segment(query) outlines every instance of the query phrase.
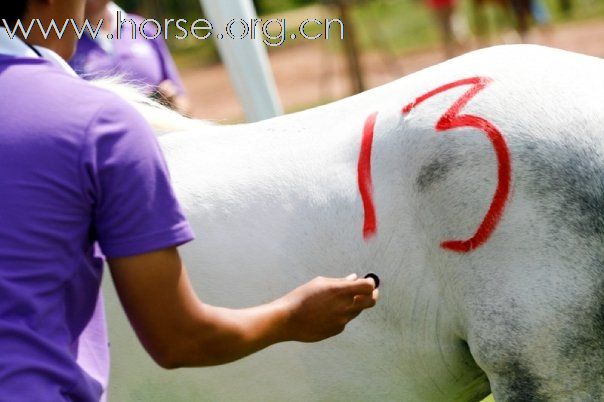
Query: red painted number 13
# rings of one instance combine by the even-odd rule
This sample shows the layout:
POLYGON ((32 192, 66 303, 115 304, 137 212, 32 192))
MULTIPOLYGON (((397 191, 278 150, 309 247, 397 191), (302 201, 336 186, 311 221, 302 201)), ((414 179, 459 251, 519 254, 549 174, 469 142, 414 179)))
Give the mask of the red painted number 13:
MULTIPOLYGON (((440 118, 436 124, 435 129, 440 132, 463 127, 475 128, 483 132, 490 141, 494 149, 498 165, 497 171, 498 183, 488 211, 472 237, 466 240, 446 240, 441 243, 441 247, 450 251, 466 253, 476 249, 485 243, 493 233, 502 217, 510 193, 511 181, 511 159, 510 152, 505 139, 499 130, 490 122, 482 117, 466 114, 461 114, 462 109, 481 91, 491 84, 492 79, 483 77, 473 77, 444 85, 421 96, 403 108, 402 113, 407 114, 426 100, 457 87, 471 85, 470 89, 461 96, 440 118)), ((365 214, 363 233, 364 239, 369 239, 377 233, 377 221, 374 203, 371 170, 371 152, 377 113, 373 113, 367 119, 365 123, 358 166, 358 183, 365 214)))

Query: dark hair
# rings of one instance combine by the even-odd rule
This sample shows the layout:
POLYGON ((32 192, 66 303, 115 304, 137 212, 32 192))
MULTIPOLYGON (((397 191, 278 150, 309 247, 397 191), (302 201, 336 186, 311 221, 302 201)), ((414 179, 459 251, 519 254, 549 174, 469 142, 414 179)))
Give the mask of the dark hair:
POLYGON ((4 26, 4 19, 9 27, 13 27, 18 21, 24 17, 27 9, 28 0, 11 0, 9 1, 0 1, 0 28, 4 26))

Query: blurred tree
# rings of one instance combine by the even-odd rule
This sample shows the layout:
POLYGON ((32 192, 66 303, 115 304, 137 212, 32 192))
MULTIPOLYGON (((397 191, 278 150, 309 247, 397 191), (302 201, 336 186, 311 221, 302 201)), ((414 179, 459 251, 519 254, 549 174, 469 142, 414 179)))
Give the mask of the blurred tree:
POLYGON ((354 21, 351 17, 352 6, 356 4, 364 3, 368 0, 322 0, 320 1, 337 10, 338 16, 346 28, 346 37, 343 43, 347 61, 349 73, 351 89, 353 94, 359 93, 365 90, 366 88, 361 62, 359 44, 357 38, 356 27, 354 21))
MULTIPOLYGON (((128 11, 154 14, 160 11, 173 16, 183 16, 198 15, 200 7, 198 0, 117 0, 116 2, 122 7, 128 11)), ((318 0, 253 0, 259 14, 271 14, 315 3, 318 0)))
POLYGON ((267 14, 271 14, 300 7, 309 5, 318 2, 318 0, 254 0, 258 14, 262 15, 267 14))

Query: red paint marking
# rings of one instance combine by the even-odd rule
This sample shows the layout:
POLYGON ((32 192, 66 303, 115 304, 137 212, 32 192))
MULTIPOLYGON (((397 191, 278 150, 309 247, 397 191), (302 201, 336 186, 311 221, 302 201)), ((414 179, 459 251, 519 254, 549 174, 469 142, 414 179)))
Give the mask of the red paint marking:
MULTIPOLYGON (((460 114, 462 109, 481 91, 493 81, 489 78, 481 77, 473 77, 444 85, 419 97, 413 102, 405 106, 402 110, 403 115, 408 113, 423 102, 430 98, 459 86, 472 85, 470 89, 452 105, 438 121, 435 127, 436 131, 445 131, 457 128, 468 127, 475 128, 482 131, 491 142, 496 154, 498 165, 498 184, 490 206, 485 216, 472 237, 466 240, 449 240, 441 243, 442 248, 457 252, 469 252, 483 245, 493 233, 502 217, 510 193, 511 181, 511 159, 510 152, 504 137, 498 129, 492 123, 485 119, 474 115, 460 114)), ((371 144, 366 145, 366 137, 373 138, 373 127, 376 115, 372 114, 368 119, 365 128, 359 164, 359 184, 361 188, 361 159, 363 159, 365 168, 370 170, 362 172, 371 185, 371 174, 370 157, 366 156, 367 148, 371 151, 371 144), (370 126, 371 135, 367 135, 368 126, 370 126)), ((369 202, 361 189, 361 191, 366 212, 365 224, 367 227, 367 218, 372 216, 375 224, 375 213, 371 197, 371 192, 368 192, 369 202), (367 204, 372 208, 368 214, 367 204)), ((376 233, 377 225, 368 233, 372 235, 376 233)), ((364 236, 368 237, 365 227, 364 236)))
POLYGON ((364 238, 368 239, 375 235, 377 228, 377 224, 375 208, 373 200, 373 188, 371 172, 371 158, 374 133, 375 126, 378 113, 374 112, 366 120, 364 127, 360 154, 358 164, 358 184, 362 200, 365 213, 364 221, 363 234, 364 238))
POLYGON ((436 125, 436 131, 443 131, 464 127, 471 127, 483 131, 494 147, 498 163, 498 184, 490 206, 483 220, 473 236, 467 240, 451 240, 442 242, 440 247, 457 252, 469 252, 483 245, 493 233, 503 214, 510 191, 511 183, 511 156, 504 137, 498 129, 490 122, 478 116, 464 114, 460 114, 461 110, 481 91, 491 83, 492 79, 481 77, 475 77, 451 83, 440 87, 418 98, 412 103, 403 108, 403 113, 408 113, 427 99, 454 88, 465 85, 473 86, 460 98, 453 105, 439 120, 436 125))

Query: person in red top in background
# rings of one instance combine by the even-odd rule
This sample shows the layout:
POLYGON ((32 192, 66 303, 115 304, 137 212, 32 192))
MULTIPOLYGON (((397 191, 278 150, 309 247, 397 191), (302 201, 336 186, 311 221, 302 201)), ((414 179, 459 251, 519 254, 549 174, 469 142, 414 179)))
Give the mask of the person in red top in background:
POLYGON ((426 0, 428 6, 433 13, 439 29, 442 38, 446 59, 453 57, 458 53, 459 45, 455 36, 453 28, 453 21, 456 5, 456 0, 426 0))

